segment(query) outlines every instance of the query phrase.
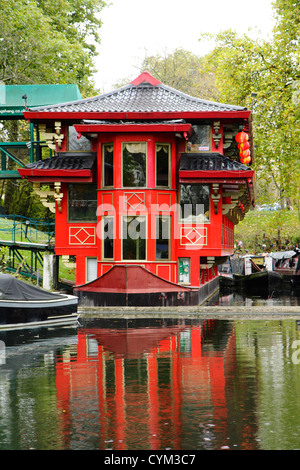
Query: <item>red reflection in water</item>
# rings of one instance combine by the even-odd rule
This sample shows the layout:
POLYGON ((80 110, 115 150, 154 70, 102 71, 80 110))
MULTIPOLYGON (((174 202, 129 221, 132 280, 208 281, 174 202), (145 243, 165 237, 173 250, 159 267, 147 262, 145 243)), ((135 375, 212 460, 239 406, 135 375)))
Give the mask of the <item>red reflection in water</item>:
MULTIPOLYGON (((226 399, 226 377, 235 367, 235 345, 234 330, 227 333, 221 348, 216 349, 206 341, 214 328, 214 320, 206 320, 195 326, 182 323, 161 328, 129 328, 125 329, 103 328, 79 329, 76 355, 70 356, 64 355, 57 363, 56 377, 57 395, 57 405, 61 413, 60 430, 66 441, 76 437, 82 441, 97 437, 99 449, 111 448, 120 450, 129 449, 175 449, 220 448, 227 444, 227 430, 229 422, 226 399), (90 351, 89 344, 92 339, 97 348, 90 351)), ((246 429, 250 422, 246 422, 243 447, 250 449, 251 445, 247 438, 248 432, 253 436, 253 430, 246 429)), ((71 443, 65 442, 65 448, 71 443)))

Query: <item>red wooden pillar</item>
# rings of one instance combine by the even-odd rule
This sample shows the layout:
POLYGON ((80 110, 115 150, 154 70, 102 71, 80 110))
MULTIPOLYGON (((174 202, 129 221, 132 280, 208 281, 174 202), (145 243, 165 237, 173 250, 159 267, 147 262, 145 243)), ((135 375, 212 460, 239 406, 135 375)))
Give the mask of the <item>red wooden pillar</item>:
POLYGON ((155 180, 155 168, 156 164, 155 159, 156 158, 155 151, 155 142, 153 142, 153 140, 147 142, 147 188, 155 188, 156 183, 155 180))

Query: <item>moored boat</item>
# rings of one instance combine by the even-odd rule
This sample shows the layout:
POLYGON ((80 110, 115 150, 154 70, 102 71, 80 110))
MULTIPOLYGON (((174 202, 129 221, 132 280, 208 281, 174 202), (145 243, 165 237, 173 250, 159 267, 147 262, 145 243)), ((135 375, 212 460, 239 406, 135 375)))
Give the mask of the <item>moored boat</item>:
POLYGON ((40 326, 43 325, 65 325, 77 322, 78 316, 77 312, 78 298, 72 295, 49 292, 37 287, 28 284, 8 274, 0 273, 0 329, 13 329, 40 326))
POLYGON ((276 252, 272 254, 273 266, 273 271, 281 275, 283 287, 286 289, 291 289, 300 288, 300 251, 297 247, 295 250, 284 251, 280 252, 276 252))
POLYGON ((261 295, 259 296, 268 295, 272 295, 277 290, 281 288, 282 279, 280 274, 273 271, 269 271, 265 270, 266 271, 258 271, 254 273, 247 275, 243 281, 243 287, 246 292, 250 295, 261 295))
POLYGON ((230 267, 227 271, 227 273, 221 272, 220 283, 221 288, 225 287, 233 288, 252 296, 266 296, 273 295, 275 291, 281 289, 283 276, 278 272, 273 271, 266 268, 267 261, 263 255, 257 256, 247 255, 242 257, 237 257, 230 259, 228 264, 230 267))

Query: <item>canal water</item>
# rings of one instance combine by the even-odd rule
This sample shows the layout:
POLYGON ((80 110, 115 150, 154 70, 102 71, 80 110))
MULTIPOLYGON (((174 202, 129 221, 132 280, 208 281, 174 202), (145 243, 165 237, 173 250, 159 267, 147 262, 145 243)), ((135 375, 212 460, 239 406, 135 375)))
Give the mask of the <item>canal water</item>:
MULTIPOLYGON (((114 451, 137 450, 165 451, 180 450, 288 450, 300 448, 300 321, 293 319, 249 319, 241 317, 233 320, 221 319, 186 319, 183 314, 178 318, 103 319, 93 320, 82 319, 79 327, 46 328, 0 333, 0 450, 110 450, 114 451)), ((230 298, 225 296, 219 299, 220 305, 238 305, 266 303, 272 300, 230 298)), ((288 305, 299 305, 299 298, 280 299, 288 305)))

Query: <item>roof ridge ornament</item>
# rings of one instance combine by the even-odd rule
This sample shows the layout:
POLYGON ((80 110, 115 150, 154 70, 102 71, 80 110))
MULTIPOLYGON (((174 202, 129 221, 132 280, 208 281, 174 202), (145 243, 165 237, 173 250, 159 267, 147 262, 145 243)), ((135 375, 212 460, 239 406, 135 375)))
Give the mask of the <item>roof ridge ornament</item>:
POLYGON ((143 83, 147 83, 153 86, 155 86, 163 83, 161 82, 151 75, 149 72, 145 71, 144 71, 135 79, 131 82, 132 85, 137 86, 143 83))

